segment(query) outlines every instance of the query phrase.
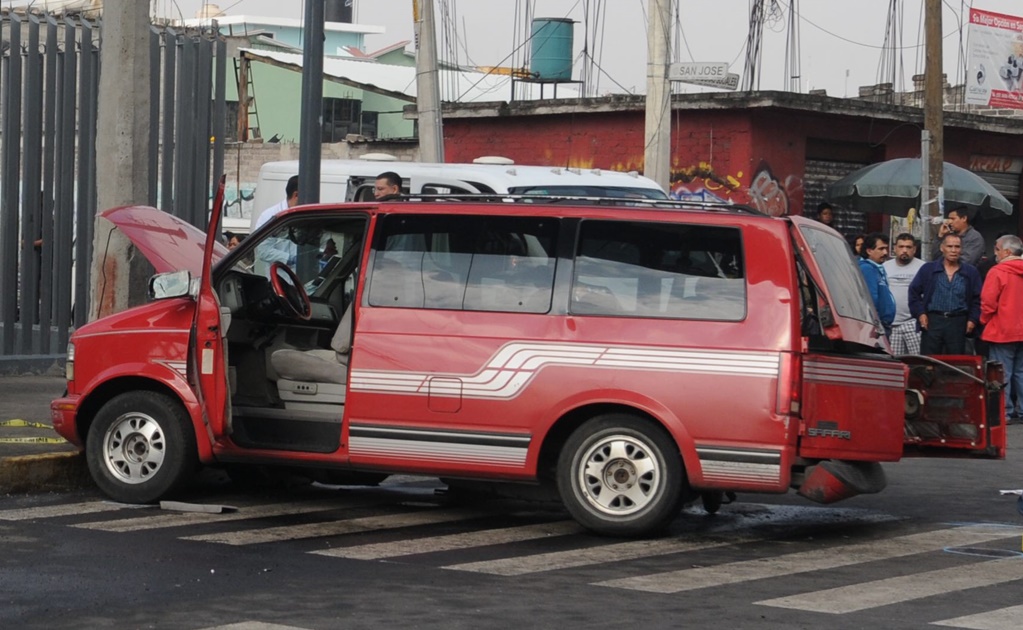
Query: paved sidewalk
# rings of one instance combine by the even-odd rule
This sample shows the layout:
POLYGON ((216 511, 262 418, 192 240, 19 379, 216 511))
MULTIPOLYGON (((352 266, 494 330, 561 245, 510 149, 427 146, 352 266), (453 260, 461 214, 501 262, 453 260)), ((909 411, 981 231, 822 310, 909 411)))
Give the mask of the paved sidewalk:
POLYGON ((42 376, 2 376, 0 380, 0 496, 10 493, 79 487, 90 484, 83 456, 78 453, 76 448, 60 438, 50 427, 49 402, 62 395, 65 390, 64 377, 42 376))

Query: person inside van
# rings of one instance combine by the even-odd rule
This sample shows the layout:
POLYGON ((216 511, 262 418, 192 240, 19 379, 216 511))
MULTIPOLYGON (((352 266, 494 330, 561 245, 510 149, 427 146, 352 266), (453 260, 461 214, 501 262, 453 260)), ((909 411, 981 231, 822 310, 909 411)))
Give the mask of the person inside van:
POLYGON ((385 201, 395 199, 400 195, 402 182, 400 175, 392 171, 388 171, 377 176, 374 188, 374 199, 378 201, 385 201))
POLYGON ((244 235, 229 231, 225 231, 224 234, 226 247, 230 250, 232 250, 240 244, 244 238, 244 235))
POLYGON ((298 175, 294 175, 288 179, 285 190, 286 194, 285 198, 277 204, 266 209, 260 214, 254 227, 254 230, 259 228, 279 213, 298 204, 298 175))

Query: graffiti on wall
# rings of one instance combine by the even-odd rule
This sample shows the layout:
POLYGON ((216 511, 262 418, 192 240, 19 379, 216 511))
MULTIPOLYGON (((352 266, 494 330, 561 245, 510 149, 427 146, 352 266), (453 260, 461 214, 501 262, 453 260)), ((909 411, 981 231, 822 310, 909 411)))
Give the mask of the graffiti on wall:
POLYGON ((782 216, 788 214, 801 203, 802 189, 802 179, 794 174, 781 179, 775 176, 767 162, 762 161, 751 177, 748 185, 744 184, 744 171, 738 171, 733 174, 718 174, 710 163, 704 162, 688 167, 672 171, 669 196, 675 200, 727 203, 745 203, 770 216, 782 216))
POLYGON ((673 169, 671 174, 669 190, 669 197, 675 200, 729 203, 735 201, 732 197, 733 193, 741 189, 741 178, 743 174, 740 170, 736 175, 723 175, 717 174, 708 162, 700 162, 699 164, 680 169, 673 169))
POLYGON ((802 179, 794 175, 789 175, 782 179, 775 176, 766 161, 762 161, 750 182, 747 203, 758 210, 772 216, 781 216, 790 214, 794 207, 798 207, 802 200, 802 179))

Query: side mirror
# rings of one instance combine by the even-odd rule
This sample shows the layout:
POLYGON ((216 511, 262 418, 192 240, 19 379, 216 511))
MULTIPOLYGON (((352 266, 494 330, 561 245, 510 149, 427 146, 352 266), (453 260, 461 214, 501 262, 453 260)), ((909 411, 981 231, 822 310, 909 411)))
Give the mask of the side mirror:
POLYGON ((197 286, 188 270, 157 274, 150 278, 148 291, 150 300, 156 300, 186 296, 196 297, 197 293, 197 286))

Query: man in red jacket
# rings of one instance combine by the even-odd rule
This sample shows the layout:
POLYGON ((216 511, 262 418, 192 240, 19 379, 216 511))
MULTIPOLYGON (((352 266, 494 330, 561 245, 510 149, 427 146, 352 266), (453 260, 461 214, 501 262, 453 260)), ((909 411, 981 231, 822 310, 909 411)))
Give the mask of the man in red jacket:
POLYGON ((1010 235, 997 239, 994 249, 997 264, 988 272, 981 294, 981 323, 986 325, 981 338, 989 343, 989 359, 1003 363, 1007 385, 1005 396, 1006 416, 1009 424, 1021 423, 1020 417, 1023 413, 1023 315, 1023 252, 1023 242, 1019 237, 1010 235))

